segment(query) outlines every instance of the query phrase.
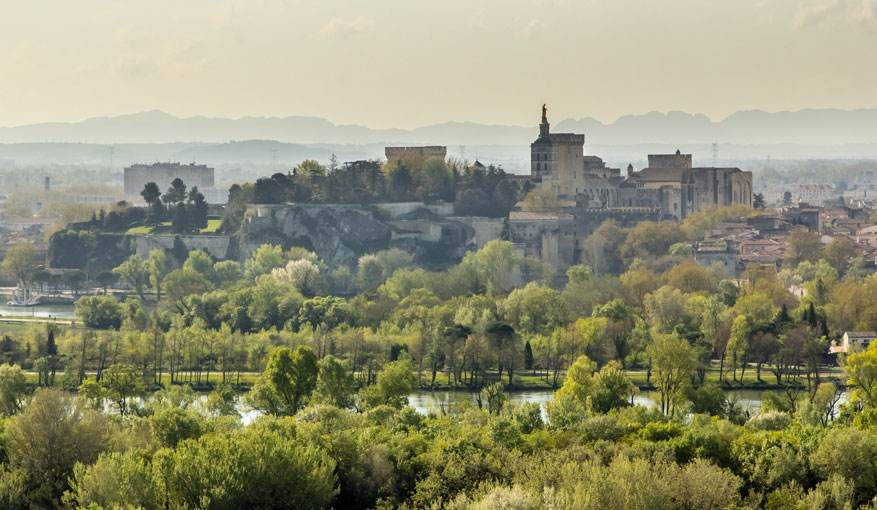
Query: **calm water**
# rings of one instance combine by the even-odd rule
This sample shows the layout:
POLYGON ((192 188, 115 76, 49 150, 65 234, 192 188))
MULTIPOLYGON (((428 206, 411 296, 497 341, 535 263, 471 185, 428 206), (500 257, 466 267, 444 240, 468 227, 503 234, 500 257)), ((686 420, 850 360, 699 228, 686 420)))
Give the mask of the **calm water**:
POLYGON ((6 305, 5 299, 0 306, 0 316, 5 317, 29 317, 48 318, 71 319, 75 317, 73 304, 47 304, 30 307, 18 307, 6 305))
MULTIPOLYGON (((409 396, 409 404, 422 414, 439 410, 442 405, 447 407, 455 403, 466 400, 476 403, 477 394, 460 391, 455 392, 447 391, 439 391, 431 392, 426 391, 415 393, 409 396)), ((747 411, 751 414, 757 413, 761 406, 764 390, 734 390, 728 392, 729 398, 739 404, 743 411, 747 411)), ((507 393, 509 402, 521 403, 530 402, 538 402, 543 408, 543 418, 545 413, 544 408, 545 403, 553 400, 553 392, 548 390, 539 390, 537 391, 523 391, 507 393)), ((659 405, 660 396, 658 392, 642 391, 634 397, 634 404, 650 407, 659 405)), ((848 392, 844 392, 843 401, 848 400, 848 392)))

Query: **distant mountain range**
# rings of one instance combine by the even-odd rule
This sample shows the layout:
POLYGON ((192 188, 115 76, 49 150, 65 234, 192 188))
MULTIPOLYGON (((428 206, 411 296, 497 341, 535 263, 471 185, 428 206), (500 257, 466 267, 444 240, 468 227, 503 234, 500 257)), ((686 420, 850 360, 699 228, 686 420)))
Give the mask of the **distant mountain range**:
MULTIPOLYGON (((532 126, 507 126, 460 122, 449 122, 412 129, 376 129, 355 125, 336 125, 325 119, 314 117, 247 117, 236 119, 199 117, 179 118, 158 110, 112 117, 98 117, 75 123, 46 123, 0 128, 0 144, 44 142, 75 142, 93 144, 161 144, 181 142, 219 143, 237 140, 269 140, 297 144, 342 144, 359 145, 393 143, 438 144, 451 146, 528 145, 538 133, 536 117, 532 126)), ((877 143, 877 109, 842 110, 834 109, 810 109, 791 112, 739 111, 720 121, 713 121, 704 115, 676 112, 627 115, 607 125, 593 118, 567 119, 553 124, 552 131, 585 133, 587 144, 609 145, 614 144, 735 144, 758 145, 782 144, 821 145, 877 143)))

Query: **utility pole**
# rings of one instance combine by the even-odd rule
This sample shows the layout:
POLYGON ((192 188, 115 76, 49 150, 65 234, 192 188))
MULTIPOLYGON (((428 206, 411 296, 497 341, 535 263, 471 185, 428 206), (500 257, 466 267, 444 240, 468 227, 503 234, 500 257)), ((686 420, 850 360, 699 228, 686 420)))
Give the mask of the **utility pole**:
POLYGON ((712 145, 713 166, 713 168, 717 168, 718 145, 718 144, 714 142, 712 145))

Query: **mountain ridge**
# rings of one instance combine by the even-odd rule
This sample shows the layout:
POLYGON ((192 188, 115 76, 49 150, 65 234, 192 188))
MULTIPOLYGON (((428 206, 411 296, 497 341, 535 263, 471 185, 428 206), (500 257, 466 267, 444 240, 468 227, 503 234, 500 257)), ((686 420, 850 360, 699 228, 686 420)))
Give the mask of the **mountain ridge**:
MULTIPOLYGON (((468 121, 451 121, 408 129, 377 129, 355 124, 336 124, 322 117, 304 116, 267 117, 247 116, 236 119, 204 116, 178 117, 159 109, 113 116, 93 117, 77 122, 49 122, 0 128, 0 143, 68 142, 115 143, 214 143, 241 140, 272 140, 298 144, 332 143, 360 144, 391 143, 462 145, 528 145, 538 134, 537 121, 530 126, 487 124, 468 121)), ((674 111, 625 115, 608 124, 591 117, 568 118, 552 124, 552 131, 585 133, 586 143, 609 144, 687 143, 762 144, 794 143, 810 144, 877 143, 877 109, 844 110, 833 108, 817 109, 810 108, 794 111, 740 110, 716 122, 703 114, 674 111)))

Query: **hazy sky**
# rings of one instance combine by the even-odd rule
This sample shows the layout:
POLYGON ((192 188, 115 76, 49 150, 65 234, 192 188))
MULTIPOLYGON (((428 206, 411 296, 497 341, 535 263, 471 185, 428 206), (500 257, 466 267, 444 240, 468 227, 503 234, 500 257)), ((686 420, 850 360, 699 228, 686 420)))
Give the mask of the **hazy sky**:
POLYGON ((374 127, 412 127, 451 120, 523 125, 536 123, 542 102, 548 103, 552 119, 591 116, 609 123, 624 114, 674 110, 704 113, 717 120, 739 109, 792 110, 824 107, 877 108, 877 0, 213 0, 0 0, 0 126, 47 121, 77 121, 89 117, 160 109, 179 116, 321 116, 337 123, 365 124, 374 127))

